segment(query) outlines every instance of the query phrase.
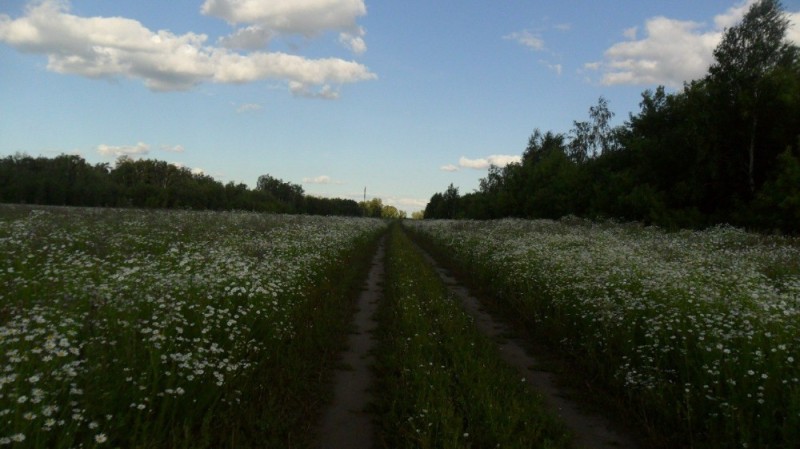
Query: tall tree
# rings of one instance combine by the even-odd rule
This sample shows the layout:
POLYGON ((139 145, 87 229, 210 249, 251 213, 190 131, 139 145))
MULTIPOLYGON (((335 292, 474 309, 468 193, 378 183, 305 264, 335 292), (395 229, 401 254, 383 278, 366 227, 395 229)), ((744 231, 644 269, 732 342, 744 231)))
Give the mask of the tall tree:
POLYGON ((709 78, 715 95, 740 112, 740 118, 746 126, 746 137, 743 143, 746 152, 747 184, 751 194, 756 190, 755 168, 758 130, 760 126, 760 116, 767 102, 766 93, 769 75, 781 67, 790 67, 796 63, 797 55, 797 48, 789 44, 786 38, 789 21, 779 0, 760 0, 752 5, 740 23, 726 31, 721 42, 714 51, 715 62, 710 68, 709 78))
POLYGON ((607 100, 600 96, 597 105, 590 107, 589 111, 590 121, 573 121, 572 139, 569 145, 569 155, 576 163, 582 163, 603 153, 617 148, 619 144, 616 138, 616 131, 610 126, 610 120, 614 117, 614 113, 609 109, 607 100))

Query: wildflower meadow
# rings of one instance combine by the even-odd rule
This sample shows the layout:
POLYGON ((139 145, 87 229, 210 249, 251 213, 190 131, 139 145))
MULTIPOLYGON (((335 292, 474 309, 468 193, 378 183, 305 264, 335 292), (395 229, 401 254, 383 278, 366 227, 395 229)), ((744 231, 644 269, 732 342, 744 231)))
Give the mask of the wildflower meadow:
POLYGON ((102 447, 260 447, 304 440, 309 428, 307 409, 320 400, 318 381, 349 321, 351 289, 360 282, 366 262, 359 262, 385 226, 380 220, 231 213, 52 208, 38 209, 4 205, 0 211, 0 446, 15 444, 39 448, 102 447))
POLYGON ((464 274, 498 306, 516 315, 533 335, 548 342, 553 349, 564 352, 589 375, 599 377, 610 390, 615 391, 640 418, 640 422, 659 435, 667 447, 795 447, 800 435, 800 239, 785 237, 761 236, 730 227, 672 233, 636 225, 599 224, 573 219, 559 221, 506 219, 495 221, 417 221, 407 226, 464 274))

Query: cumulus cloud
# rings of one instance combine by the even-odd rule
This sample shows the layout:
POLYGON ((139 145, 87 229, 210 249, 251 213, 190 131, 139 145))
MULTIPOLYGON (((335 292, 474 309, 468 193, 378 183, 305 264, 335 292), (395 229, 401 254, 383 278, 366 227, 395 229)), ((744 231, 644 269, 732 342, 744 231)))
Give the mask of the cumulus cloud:
POLYGON ((637 37, 638 27, 634 26, 625 30, 624 29, 623 36, 630 40, 635 40, 637 37))
POLYGON ((478 169, 480 170, 487 169, 492 165, 503 167, 511 163, 517 163, 521 162, 521 156, 505 155, 491 155, 486 158, 470 159, 462 156, 459 160, 459 166, 462 168, 478 169))
POLYGON ((327 30, 335 30, 348 31, 355 29, 357 18, 366 14, 366 7, 363 0, 273 0, 269 1, 257 0, 206 0, 201 7, 202 14, 221 18, 233 24, 245 23, 256 24, 283 34, 300 34, 308 36, 312 36, 327 30))
POLYGON ((305 83, 294 81, 290 81, 289 86, 290 91, 294 96, 308 98, 313 98, 331 100, 339 99, 339 93, 328 85, 327 84, 315 89, 311 86, 305 83))
POLYGON ((166 145, 161 145, 161 150, 169 152, 182 153, 186 150, 185 149, 182 145, 176 145, 172 146, 166 145))
POLYGON ((308 184, 330 184, 339 185, 343 183, 341 182, 332 180, 330 176, 325 175, 321 175, 316 177, 310 178, 309 177, 303 178, 303 183, 308 184))
POLYGON ((340 43, 357 55, 365 52, 367 48, 363 38, 366 33, 364 29, 359 26, 355 32, 344 32, 340 33, 339 38, 340 43))
MULTIPOLYGON (((91 78, 111 78, 124 77, 143 80, 147 87, 155 91, 187 90, 202 82, 229 83, 244 83, 267 79, 283 80, 292 86, 303 85, 311 92, 313 86, 322 86, 326 98, 335 97, 332 86, 374 79, 376 75, 360 64, 336 58, 310 59, 300 56, 277 52, 236 53, 228 48, 207 45, 207 35, 192 33, 177 35, 165 30, 151 31, 136 20, 118 17, 80 17, 69 13, 68 1, 44 0, 28 6, 24 16, 14 19, 6 15, 0 15, 0 40, 21 51, 48 55, 47 68, 54 72, 80 75, 91 78)), ((261 30, 246 30, 222 40, 222 44, 237 47, 250 47, 266 38, 261 30)), ((243 8, 250 3, 271 5, 294 2, 254 2, 245 0, 227 2, 221 1, 206 1, 209 10, 215 10, 224 4, 243 8)), ((321 2, 296 2, 301 4, 321 2)))
POLYGON ((132 157, 149 154, 150 146, 142 142, 138 142, 136 145, 120 146, 113 146, 104 144, 98 145, 97 150, 98 153, 105 156, 113 156, 117 157, 124 156, 128 156, 132 157))
POLYGON ((244 50, 259 50, 267 47, 273 34, 270 30, 258 25, 253 25, 238 29, 233 34, 219 39, 219 44, 226 48, 244 50))
MULTIPOLYGON (((662 84, 673 87, 680 87, 684 82, 702 77, 713 62, 713 51, 720 42, 725 29, 737 24, 755 0, 747 0, 714 17, 712 27, 699 22, 678 20, 665 17, 655 17, 647 20, 642 31, 643 37, 637 39, 639 29, 635 27, 625 30, 624 34, 627 40, 613 45, 605 51, 603 61, 584 64, 585 69, 602 71, 602 83, 606 85, 624 84, 629 85, 647 85, 662 84)), ((790 40, 800 44, 800 36, 794 35, 794 31, 790 31, 790 40)), ((797 13, 792 13, 789 18, 796 24, 799 18, 797 13)))
POLYGON ((442 166, 441 165, 440 170, 450 172, 455 172, 459 170, 459 168, 455 165, 451 164, 447 164, 447 165, 442 166))
POLYGON ((172 162, 170 164, 180 169, 186 169, 190 171, 193 175, 205 175, 206 173, 204 169, 198 167, 192 168, 186 166, 185 164, 177 162, 172 162))
POLYGON ((545 45, 543 39, 539 36, 535 35, 527 30, 522 30, 524 31, 514 32, 509 34, 503 37, 503 38, 508 40, 512 40, 522 45, 532 49, 536 51, 540 51, 545 49, 545 45))
POLYGON ((797 45, 800 45, 800 11, 793 13, 789 14, 790 25, 787 32, 787 36, 789 40, 797 45))

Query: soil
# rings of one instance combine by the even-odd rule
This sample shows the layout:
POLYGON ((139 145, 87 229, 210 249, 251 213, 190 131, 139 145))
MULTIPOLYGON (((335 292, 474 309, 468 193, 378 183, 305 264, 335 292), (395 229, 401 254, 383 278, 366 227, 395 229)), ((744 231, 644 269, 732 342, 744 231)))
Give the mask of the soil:
POLYGON ((373 446, 374 432, 372 418, 367 409, 371 399, 370 389, 373 383, 371 368, 374 359, 370 354, 376 342, 372 336, 372 331, 376 328, 375 311, 382 296, 382 281, 384 274, 384 249, 385 241, 381 241, 373 260, 365 285, 357 301, 357 311, 354 316, 353 331, 348 338, 347 347, 341 358, 341 368, 334 373, 334 395, 332 403, 323 416, 320 428, 320 448, 327 449, 339 448, 368 449, 373 446))
MULTIPOLYGON (((364 287, 359 297, 353 323, 353 333, 348 337, 347 348, 341 357, 341 368, 334 373, 334 399, 323 416, 320 427, 320 448, 327 449, 335 448, 366 449, 372 448, 375 441, 375 428, 368 408, 372 399, 370 391, 373 384, 373 375, 371 369, 374 360, 371 354, 376 342, 371 333, 377 326, 375 312, 382 297, 382 282, 384 275, 385 240, 380 242, 364 287)), ((435 268, 456 298, 462 302, 465 310, 474 317, 476 327, 496 342, 504 360, 519 371, 521 376, 542 396, 546 404, 566 425, 574 436, 577 447, 591 449, 635 449, 641 447, 636 438, 622 427, 612 422, 601 412, 574 399, 577 395, 571 389, 556 382, 556 377, 536 355, 529 352, 528 347, 521 339, 515 338, 513 330, 487 312, 476 297, 426 252, 420 248, 427 261, 435 268)))

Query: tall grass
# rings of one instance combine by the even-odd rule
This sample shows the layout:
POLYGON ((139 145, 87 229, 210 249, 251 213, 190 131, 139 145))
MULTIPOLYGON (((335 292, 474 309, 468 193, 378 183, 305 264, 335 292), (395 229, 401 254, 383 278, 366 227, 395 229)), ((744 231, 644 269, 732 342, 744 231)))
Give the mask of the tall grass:
POLYGON ((665 233, 656 229, 629 226, 543 221, 504 220, 487 222, 435 221, 410 225, 505 307, 524 319, 532 333, 573 356, 573 360, 589 375, 599 376, 611 391, 616 391, 662 439, 667 447, 796 447, 800 436, 800 243, 796 239, 753 235, 725 226, 701 232, 665 233))
POLYGON ((429 266, 397 226, 390 233, 386 262, 385 298, 379 309, 379 345, 376 351, 379 383, 376 410, 379 416, 384 446, 391 448, 526 448, 530 447, 561 448, 570 446, 570 439, 561 425, 543 411, 541 399, 530 391, 521 377, 500 359, 495 345, 477 331, 471 319, 456 300, 451 297, 434 270, 429 266))
POLYGON ((79 209, 36 209, 25 212, 4 206, 0 211, 0 445, 15 443, 34 448, 109 447, 171 448, 301 446, 311 441, 315 405, 324 398, 322 380, 347 329, 352 293, 366 269, 368 250, 385 224, 376 220, 275 216, 253 214, 79 209))

